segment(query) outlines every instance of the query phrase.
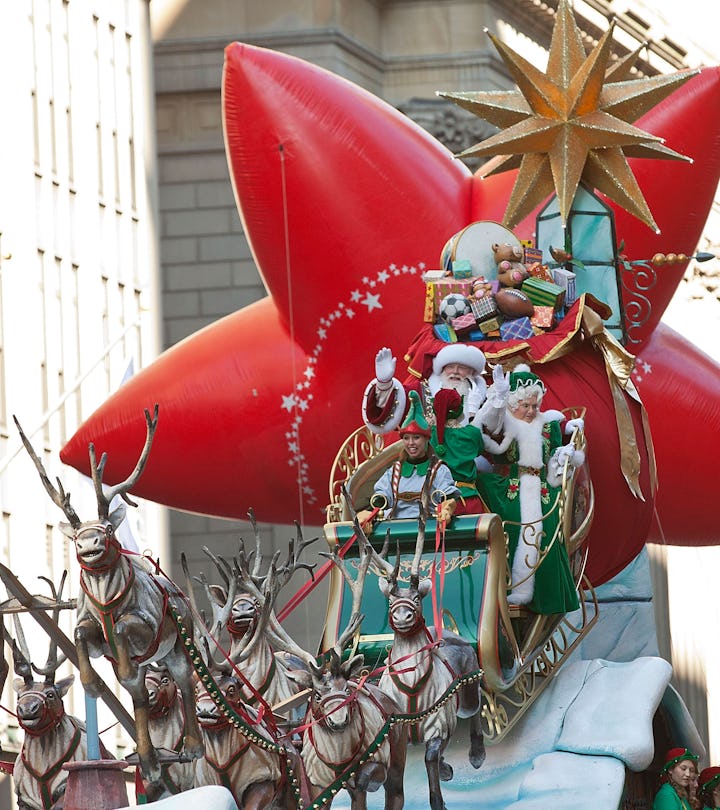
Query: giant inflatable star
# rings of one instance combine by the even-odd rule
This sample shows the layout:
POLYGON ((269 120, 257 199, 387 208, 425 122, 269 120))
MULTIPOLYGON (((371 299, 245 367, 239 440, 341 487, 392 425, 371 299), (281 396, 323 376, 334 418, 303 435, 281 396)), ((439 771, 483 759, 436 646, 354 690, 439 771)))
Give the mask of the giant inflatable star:
MULTIPOLYGON (((262 522, 322 524, 330 466, 342 441, 361 424, 360 403, 377 348, 390 345, 398 357, 398 373, 404 374, 403 354, 420 326, 424 288, 419 276, 424 269, 438 266, 440 250, 450 236, 474 220, 501 221, 514 179, 512 172, 483 179, 473 175, 441 145, 400 113, 346 80, 291 56, 235 42, 227 48, 223 85, 226 146, 239 212, 268 296, 194 334, 165 353, 120 388, 80 428, 63 449, 62 460, 86 472, 88 441, 110 454, 105 477, 109 482, 127 476, 145 436, 144 408, 160 402, 160 418, 151 457, 134 494, 183 510, 243 520, 250 506, 262 522)), ((638 352, 652 370, 639 383, 656 437, 659 490, 656 510, 668 542, 714 542, 716 520, 702 483, 713 479, 720 432, 720 375, 714 362, 658 322, 684 271, 684 265, 664 266, 648 296, 653 308, 638 334, 638 352), (693 478, 677 455, 693 446, 693 478)), ((693 164, 645 160, 631 165, 662 233, 654 233, 630 214, 615 207, 617 233, 630 259, 648 258, 659 252, 694 253, 720 176, 720 71, 708 68, 646 114, 637 124, 695 160, 693 164)), ((610 406, 604 401, 588 412, 589 459, 596 489, 596 519, 591 533, 588 571, 593 582, 602 582, 633 559, 657 523, 647 477, 648 455, 642 444, 644 502, 632 495, 618 468, 618 437, 610 406)), ((544 365, 557 404, 583 405, 608 382, 601 359, 586 347, 570 356, 567 366, 544 365)), ((514 231, 520 238, 531 235, 534 220, 528 216, 514 231)), ((635 408, 632 419, 639 427, 641 415, 635 408)))

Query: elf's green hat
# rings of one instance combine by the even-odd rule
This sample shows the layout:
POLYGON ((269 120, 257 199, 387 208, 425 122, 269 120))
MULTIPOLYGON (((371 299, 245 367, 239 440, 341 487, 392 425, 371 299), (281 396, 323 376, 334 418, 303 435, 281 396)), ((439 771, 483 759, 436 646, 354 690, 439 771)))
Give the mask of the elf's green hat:
POLYGON ((428 438, 431 436, 431 430, 425 417, 419 396, 416 391, 409 391, 409 405, 407 415, 404 421, 398 430, 401 436, 406 433, 411 433, 424 436, 428 438))

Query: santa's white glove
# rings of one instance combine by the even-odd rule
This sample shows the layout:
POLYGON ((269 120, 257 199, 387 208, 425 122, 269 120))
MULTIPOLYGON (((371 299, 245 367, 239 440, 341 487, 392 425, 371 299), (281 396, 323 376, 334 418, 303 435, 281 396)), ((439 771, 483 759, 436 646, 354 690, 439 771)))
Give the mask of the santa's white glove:
POLYGON ((381 348, 378 352, 375 359, 375 375, 378 382, 387 384, 390 383, 395 374, 396 362, 396 358, 392 356, 392 351, 388 348, 381 348))
POLYGON ((471 382, 471 389, 466 397, 465 409, 469 414, 473 414, 477 412, 485 399, 485 395, 484 386, 480 386, 472 380, 471 382))
POLYGON ((584 431, 584 419, 580 418, 575 418, 568 421, 565 426, 564 431, 566 435, 571 435, 574 431, 576 429, 580 431, 584 431))
POLYGON ((563 468, 567 460, 568 466, 572 467, 577 466, 576 455, 575 449, 570 445, 564 445, 556 451, 555 459, 558 466, 563 468))

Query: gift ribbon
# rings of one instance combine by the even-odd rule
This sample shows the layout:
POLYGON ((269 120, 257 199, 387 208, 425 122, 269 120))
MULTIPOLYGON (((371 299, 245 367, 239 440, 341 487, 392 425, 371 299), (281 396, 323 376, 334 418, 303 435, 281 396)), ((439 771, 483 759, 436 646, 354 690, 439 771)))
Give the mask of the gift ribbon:
POLYGON ((637 497, 644 500, 639 481, 641 462, 634 426, 628 405, 623 395, 624 391, 640 404, 644 437, 648 453, 651 493, 654 494, 657 488, 657 473, 653 446, 648 417, 631 377, 635 359, 603 326, 601 316, 588 307, 584 307, 582 314, 582 332, 591 339, 593 347, 602 353, 613 400, 621 452, 620 464, 622 473, 632 493, 637 497))

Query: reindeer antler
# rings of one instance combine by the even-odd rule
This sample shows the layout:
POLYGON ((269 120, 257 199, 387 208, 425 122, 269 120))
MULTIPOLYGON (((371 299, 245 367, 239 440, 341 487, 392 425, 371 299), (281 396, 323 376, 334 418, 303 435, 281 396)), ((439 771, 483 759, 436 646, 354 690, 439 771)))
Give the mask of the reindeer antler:
POLYGON ((82 522, 70 503, 70 493, 65 491, 59 478, 56 479, 58 485, 57 489, 53 486, 41 460, 35 452, 32 446, 26 436, 16 416, 13 415, 13 419, 17 428, 24 446, 35 466, 45 489, 51 499, 64 513, 72 527, 75 529, 79 528, 82 522))
POLYGON ((148 459, 158 421, 159 404, 155 403, 153 415, 151 416, 149 410, 145 409, 145 417, 147 426, 145 443, 142 452, 134 469, 126 480, 109 488, 107 494, 103 490, 102 480, 107 458, 107 453, 103 453, 99 462, 97 462, 94 444, 90 442, 89 449, 91 475, 95 489, 98 506, 98 514, 101 519, 107 519, 110 505, 114 497, 118 495, 128 504, 132 506, 138 505, 129 498, 127 493, 135 484, 143 471, 148 459))
MULTIPOLYGON (((57 642, 51 638, 47 660, 43 668, 32 665, 33 670, 38 674, 45 677, 45 682, 48 686, 54 683, 56 670, 66 661, 66 656, 64 653, 58 661, 57 652, 57 642)), ((52 597, 55 601, 55 606, 52 611, 52 617, 55 624, 57 624, 60 614, 60 603, 67 575, 67 570, 64 570, 57 590, 52 580, 43 576, 38 577, 47 582, 50 588, 52 597)))
POLYGON ((419 584, 419 576, 420 564, 424 548, 425 538, 425 531, 426 523, 422 508, 418 520, 418 533, 416 543, 415 554, 411 565, 410 580, 411 587, 417 588, 419 584))

